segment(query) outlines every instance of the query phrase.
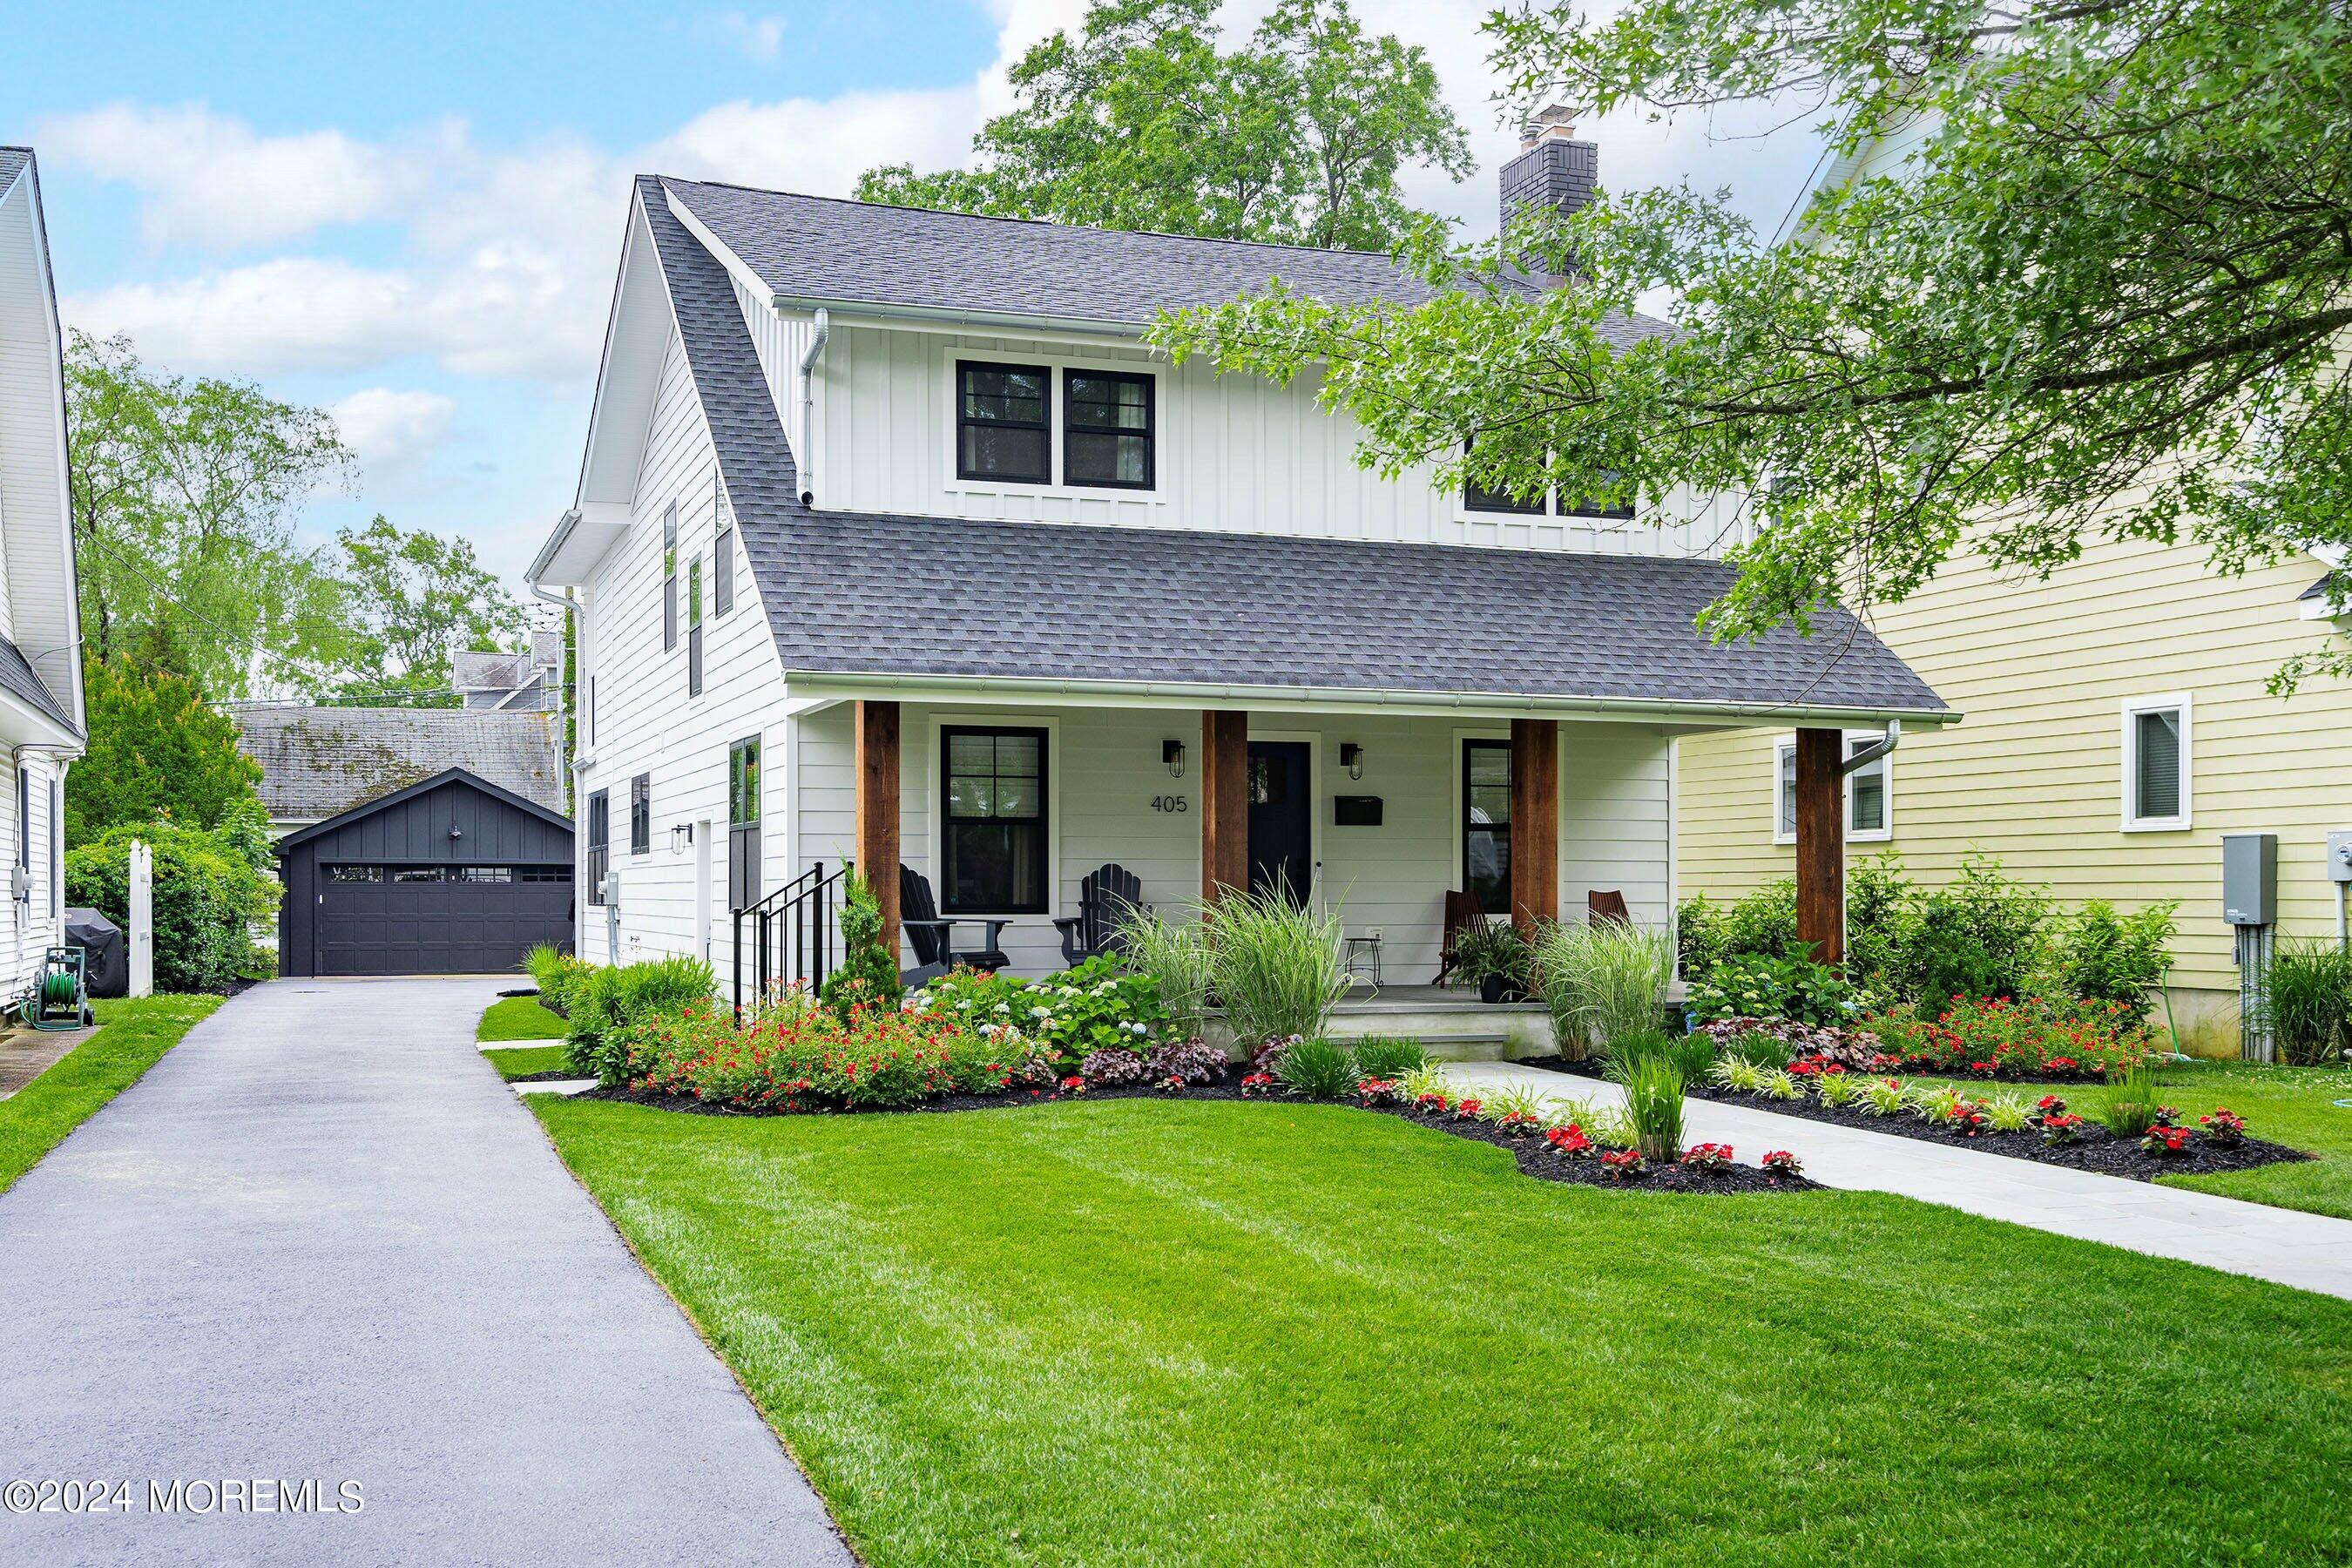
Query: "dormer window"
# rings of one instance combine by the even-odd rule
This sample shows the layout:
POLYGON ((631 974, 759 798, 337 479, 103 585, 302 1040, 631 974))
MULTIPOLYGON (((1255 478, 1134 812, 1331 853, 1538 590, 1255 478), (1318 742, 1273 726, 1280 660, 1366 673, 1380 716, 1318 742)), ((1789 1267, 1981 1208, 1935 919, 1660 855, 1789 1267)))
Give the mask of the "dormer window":
POLYGON ((1484 489, 1474 480, 1465 480, 1463 503, 1464 510, 1470 512, 1539 516, 1550 515, 1614 521, 1631 521, 1636 512, 1631 504, 1602 504, 1590 501, 1566 500, 1554 507, 1555 497, 1549 491, 1531 500, 1521 500, 1504 491, 1484 489))
POLYGON ((1065 385, 1065 484, 1150 489, 1154 483, 1153 378, 1148 375, 1070 369, 1065 385))
POLYGON ((958 362, 958 478, 1041 484, 1050 480, 1049 372, 1045 367, 971 362, 958 362))

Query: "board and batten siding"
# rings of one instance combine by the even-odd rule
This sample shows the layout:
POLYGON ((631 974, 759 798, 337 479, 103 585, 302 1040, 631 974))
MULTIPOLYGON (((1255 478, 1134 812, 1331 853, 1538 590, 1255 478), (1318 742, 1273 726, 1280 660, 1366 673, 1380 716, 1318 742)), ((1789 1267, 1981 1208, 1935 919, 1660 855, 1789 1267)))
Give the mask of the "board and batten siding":
POLYGON ((1357 464, 1358 425, 1318 405, 1311 374, 1285 389, 1255 375, 1218 375, 1200 359, 1180 367, 1139 345, 1090 345, 877 328, 835 321, 818 370, 814 446, 805 428, 798 368, 814 337, 810 315, 771 310, 738 281, 737 297, 793 452, 816 454, 809 476, 821 510, 1234 531, 1392 542, 1475 544, 1628 554, 1713 555, 1746 537, 1738 506, 1678 489, 1664 510, 1669 524, 1467 512, 1457 492, 1434 489, 1425 467, 1388 480, 1357 464), (1150 492, 959 480, 953 460, 953 363, 960 357, 1051 366, 1057 383, 1069 366, 1155 374, 1156 487, 1150 492))
MULTIPOLYGON (((1048 729, 1049 871, 1055 896, 1051 912, 1013 917, 1003 942, 1016 973, 1051 973, 1064 964, 1053 917, 1076 914, 1081 878, 1108 861, 1138 875, 1146 901, 1173 916, 1189 909, 1200 895, 1200 714, 1195 710, 908 705, 901 709, 902 859, 940 888, 933 824, 939 792, 937 731, 940 723, 1001 723, 1048 729), (1173 779, 1160 759, 1165 738, 1186 743, 1186 776, 1173 779), (1154 810, 1154 800, 1182 798, 1185 811, 1154 810)), ((1338 909, 1348 934, 1382 933, 1384 976, 1390 984, 1426 984, 1435 973, 1444 890, 1460 885, 1458 778, 1463 738, 1507 739, 1508 727, 1474 726, 1442 718, 1296 715, 1252 713, 1251 739, 1308 742, 1313 763, 1312 830, 1319 900, 1338 909), (1384 802, 1381 826, 1337 826, 1331 799, 1340 794, 1379 795, 1384 802), (1364 777, 1352 781, 1338 760, 1342 742, 1364 747, 1364 777)), ((1622 890, 1637 921, 1664 923, 1673 903, 1669 740, 1646 725, 1562 724, 1560 861, 1562 913, 1575 916, 1591 890, 1622 890)), ((793 721, 800 861, 839 865, 853 846, 855 790, 852 708, 845 702, 793 721)), ((976 942, 979 928, 960 927, 957 941, 976 942)))
MULTIPOLYGON (((2067 906, 2103 898, 2126 910, 2177 900, 2174 986, 2223 994, 2197 999, 2208 1013, 2237 991, 2231 930, 2221 918, 2220 836, 2228 831, 2276 832, 2283 936, 2333 936, 2337 906, 2324 864, 2326 833, 2352 826, 2352 685, 2320 680, 2285 700, 2267 693, 2265 680, 2294 654, 2343 646, 2331 622, 2304 618, 2299 597, 2326 569, 2304 556, 2233 577, 2216 574, 2194 546, 2100 542, 2046 582, 1996 571, 1979 553, 1962 552, 1909 602, 1877 608, 1873 621, 1882 638, 1966 719, 1953 730, 1907 733, 1890 762, 1891 839, 1849 846, 1850 858, 1893 850, 1912 877, 1931 886, 1948 880, 1972 849, 1996 855, 2009 874, 2046 885, 2067 906), (2123 831, 2123 709, 2126 700, 2179 693, 2191 698, 2189 827, 2176 831, 2123 831)), ((1772 839, 1772 731, 1679 742, 1679 875, 1684 890, 1727 900, 1792 871, 1792 850, 1772 839)))
MULTIPOLYGON (((594 736, 577 782, 573 808, 584 866, 588 795, 605 790, 611 802, 611 866, 621 880, 622 962, 699 951, 728 978, 727 835, 729 750, 734 742, 758 734, 762 740, 765 887, 785 862, 786 769, 777 765, 784 738, 777 702, 783 674, 738 535, 733 538, 733 609, 723 617, 715 613, 711 577, 718 471, 712 442, 674 330, 665 357, 626 535, 600 562, 585 592, 586 653, 582 673, 595 679, 594 736), (685 597, 688 561, 704 562, 704 683, 699 698, 688 697, 685 597), (677 506, 680 597, 678 646, 663 650, 663 514, 673 502, 677 506), (653 831, 647 853, 633 855, 629 847, 630 781, 649 773, 653 831), (708 845, 672 847, 671 827, 692 823, 708 845), (708 898, 708 947, 698 950, 698 893, 708 898), (697 888, 698 866, 709 865, 708 894, 697 888)), ((591 902, 582 872, 576 950, 591 961, 607 962, 605 910, 591 902)))

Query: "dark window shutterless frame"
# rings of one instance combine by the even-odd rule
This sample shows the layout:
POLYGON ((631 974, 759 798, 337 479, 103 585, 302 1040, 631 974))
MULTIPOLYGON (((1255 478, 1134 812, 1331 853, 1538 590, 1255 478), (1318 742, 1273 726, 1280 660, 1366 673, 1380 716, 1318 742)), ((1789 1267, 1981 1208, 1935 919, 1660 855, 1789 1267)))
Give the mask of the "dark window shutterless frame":
POLYGON ((630 852, 634 855, 642 855, 651 852, 650 773, 641 773, 633 777, 631 784, 630 819, 630 852))
POLYGON ((940 730, 942 826, 940 905, 942 912, 1007 914, 1041 913, 1047 910, 1047 731, 1044 729, 950 726, 940 730))
POLYGON ((1477 895, 1482 910, 1490 915, 1511 913, 1509 878, 1511 747, 1507 740, 1465 741, 1463 747, 1462 831, 1465 887, 1477 895))
POLYGON ((663 520, 663 566, 664 577, 663 598, 663 645, 665 652, 675 650, 678 630, 677 536, 677 510, 674 503, 666 508, 663 520))
POLYGON ((1147 374, 1071 369, 1065 372, 1063 482, 1070 486, 1151 489, 1155 482, 1155 378, 1147 374))
POLYGON ((587 804, 586 837, 583 869, 589 887, 587 901, 594 905, 604 904, 604 885, 610 865, 610 826, 609 793, 601 789, 590 795, 587 804))
POLYGON ((1030 483, 1050 481, 1050 372, 1046 367, 960 360, 956 366, 957 430, 957 471, 959 479, 1030 483))

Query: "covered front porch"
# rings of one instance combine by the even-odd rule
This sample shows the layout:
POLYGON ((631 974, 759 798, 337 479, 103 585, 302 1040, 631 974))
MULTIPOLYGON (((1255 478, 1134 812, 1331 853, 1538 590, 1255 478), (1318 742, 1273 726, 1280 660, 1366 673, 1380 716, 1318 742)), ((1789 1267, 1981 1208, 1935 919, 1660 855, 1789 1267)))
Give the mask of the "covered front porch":
MULTIPOLYGON (((1460 703, 1417 711, 1362 703, 1252 709, 1034 700, 997 693, 847 698, 811 705, 793 715, 786 758, 787 839, 776 887, 821 866, 905 867, 907 889, 931 911, 903 908, 899 875, 871 879, 891 938, 909 971, 940 956, 907 918, 950 920, 951 952, 985 952, 991 929, 1012 973, 1052 973, 1077 953, 1058 924, 1079 917, 1087 877, 1109 866, 1133 876, 1143 903, 1171 918, 1238 889, 1282 887, 1337 920, 1360 983, 1340 1012, 1340 1034, 1412 1034, 1449 1055, 1499 1056, 1549 1048, 1549 1025, 1538 1007, 1482 1005, 1475 992, 1437 987, 1451 903, 1471 894, 1487 920, 1509 920, 1527 930, 1619 900, 1634 922, 1663 930, 1673 919, 1673 741, 1680 734, 1757 721, 1671 710, 1600 715, 1486 711, 1460 703)), ((1808 782, 1827 763, 1833 787, 1801 789, 1810 936, 1835 952, 1843 835, 1835 829, 1838 730, 1823 729, 1799 759, 1808 782)))

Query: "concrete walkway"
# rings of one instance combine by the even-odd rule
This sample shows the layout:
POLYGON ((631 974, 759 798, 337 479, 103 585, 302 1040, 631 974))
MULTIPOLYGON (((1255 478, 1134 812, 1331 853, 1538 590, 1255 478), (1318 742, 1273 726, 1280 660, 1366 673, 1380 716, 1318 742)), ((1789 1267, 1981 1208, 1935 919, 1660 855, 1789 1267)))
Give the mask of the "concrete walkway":
MULTIPOLYGON (((1693 1098, 1685 1102, 1685 1140, 1729 1143, 1742 1163, 1755 1164, 1769 1149, 1787 1149, 1798 1154, 1807 1176, 1829 1186, 1895 1193, 2036 1228, 2352 1299, 2352 1221, 2283 1209, 2197 1191, 2145 1183, 1693 1098)), ((1525 1087, 1551 1100, 1622 1103, 1622 1092, 1612 1084, 1507 1063, 1446 1064, 1446 1076, 1466 1088, 1525 1087)))
POLYGON ((273 982, 231 1002, 0 1197, 0 1478, 129 1480, 133 1500, 107 1516, 0 1512, 0 1562, 849 1563, 819 1501, 735 1383, 562 1167, 530 1113, 475 1051, 475 1021, 505 981, 273 982), (308 1479, 329 1510, 348 1480, 364 1500, 362 1512, 267 1512, 308 1479), (185 1483, 179 1513, 151 1512, 149 1481, 185 1483))

